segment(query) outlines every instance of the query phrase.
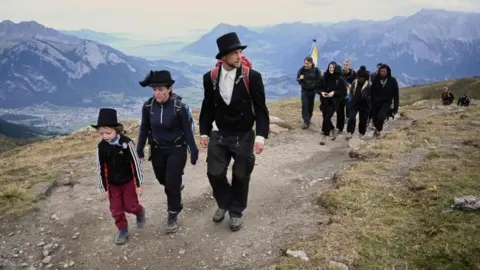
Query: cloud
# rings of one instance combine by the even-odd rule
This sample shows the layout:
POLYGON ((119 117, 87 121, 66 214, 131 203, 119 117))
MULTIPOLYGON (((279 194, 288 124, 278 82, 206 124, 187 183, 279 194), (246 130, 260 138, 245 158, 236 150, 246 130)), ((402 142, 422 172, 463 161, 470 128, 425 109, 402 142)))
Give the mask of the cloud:
POLYGON ((70 0, 66 1, 54 0, 0 0, 0 18, 9 19, 16 22, 34 20, 47 26, 58 29, 79 29, 84 28, 102 32, 125 32, 132 33, 153 39, 163 39, 173 36, 192 35, 191 29, 210 29, 220 23, 239 24, 253 26, 258 26, 298 21, 309 22, 335 22, 353 19, 364 19, 383 20, 399 15, 405 16, 410 15, 422 8, 438 8, 454 10, 480 11, 480 0, 386 0, 382 1, 374 0, 343 0, 339 1, 325 0, 243 0, 238 2, 211 0, 182 0, 182 6, 176 1, 142 0, 70 0))

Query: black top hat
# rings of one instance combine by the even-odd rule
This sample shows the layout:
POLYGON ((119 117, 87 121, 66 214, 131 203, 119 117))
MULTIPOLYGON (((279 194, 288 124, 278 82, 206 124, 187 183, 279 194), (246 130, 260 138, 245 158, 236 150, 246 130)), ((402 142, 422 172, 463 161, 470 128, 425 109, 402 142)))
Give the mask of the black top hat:
POLYGON ((118 122, 117 116, 117 112, 115 109, 107 108, 100 108, 99 113, 96 125, 90 125, 94 128, 102 127, 117 127, 123 125, 118 122))
POLYGON ((165 70, 162 70, 158 71, 150 71, 150 73, 146 76, 144 80, 139 82, 139 83, 142 87, 151 86, 165 86, 169 87, 175 83, 175 80, 173 80, 169 71, 165 70))
POLYGON ((236 33, 235 32, 231 32, 224 35, 218 38, 216 42, 217 42, 217 46, 220 52, 216 55, 216 59, 220 59, 227 54, 235 50, 239 49, 244 50, 247 46, 241 44, 239 39, 236 33))

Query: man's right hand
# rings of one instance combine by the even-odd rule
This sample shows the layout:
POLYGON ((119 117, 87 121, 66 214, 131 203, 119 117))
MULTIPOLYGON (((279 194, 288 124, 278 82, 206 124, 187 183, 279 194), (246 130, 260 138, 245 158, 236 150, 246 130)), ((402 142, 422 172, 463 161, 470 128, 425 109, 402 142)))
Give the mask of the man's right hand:
POLYGON ((304 79, 304 75, 300 75, 299 80, 303 80, 304 79))
POLYGON ((201 137, 200 140, 200 144, 203 148, 207 148, 208 146, 209 141, 209 137, 201 137))

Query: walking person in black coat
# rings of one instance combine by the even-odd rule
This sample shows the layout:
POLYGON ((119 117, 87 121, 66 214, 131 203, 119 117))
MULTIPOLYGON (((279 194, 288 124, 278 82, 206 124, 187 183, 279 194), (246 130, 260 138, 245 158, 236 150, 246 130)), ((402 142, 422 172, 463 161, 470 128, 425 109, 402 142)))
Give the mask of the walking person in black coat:
POLYGON ((242 52, 247 46, 241 44, 236 34, 232 32, 217 38, 217 44, 219 52, 215 58, 223 60, 216 73, 218 78, 212 78, 212 71, 206 73, 203 78, 203 83, 205 91, 199 118, 201 139, 200 143, 204 147, 208 147, 207 168, 207 174, 213 190, 213 194, 218 206, 212 220, 217 223, 222 222, 228 210, 230 218, 230 230, 236 231, 242 228, 242 215, 247 206, 250 176, 254 168, 255 160, 254 149, 256 154, 262 153, 264 146, 264 140, 268 137, 269 129, 269 114, 265 99, 265 92, 261 74, 257 71, 241 65, 242 52), (227 171, 232 157, 234 161, 232 172, 232 184, 230 185, 227 178, 227 171), (215 121, 218 130, 213 130, 212 122, 215 121), (252 130, 254 123, 256 124, 256 133, 252 130))
POLYGON ((302 116, 304 123, 301 129, 308 129, 310 125, 312 116, 313 114, 315 98, 318 89, 319 89, 322 78, 320 70, 314 65, 312 57, 308 56, 304 60, 304 67, 300 68, 297 74, 297 80, 301 86, 301 92, 302 116))
POLYGON ((342 73, 341 67, 334 62, 330 62, 327 70, 324 74, 324 87, 320 93, 320 99, 321 103, 320 108, 323 116, 322 131, 322 140, 326 140, 326 136, 332 135, 332 140, 335 140, 337 135, 337 131, 331 120, 335 111, 337 114, 337 129, 342 132, 345 121, 345 108, 346 86, 342 73))
POLYGON ((371 87, 371 100, 372 104, 371 113, 372 120, 375 128, 374 135, 375 138, 379 138, 383 130, 383 126, 389 112, 393 117, 398 112, 399 104, 399 87, 396 78, 392 76, 390 67, 383 63, 379 68, 378 74, 375 77, 371 87), (393 100, 393 110, 391 107, 393 100))
POLYGON ((153 90, 153 97, 146 101, 142 108, 142 117, 137 148, 138 156, 143 159, 144 157, 144 149, 147 139, 150 145, 150 158, 155 176, 164 189, 167 199, 168 213, 166 233, 175 233, 178 229, 177 219, 178 215, 183 209, 182 198, 181 193, 182 189, 183 173, 187 159, 187 151, 190 150, 190 160, 192 165, 196 164, 199 152, 195 142, 188 111, 185 104, 182 103, 180 98, 172 92, 175 81, 171 77, 170 71, 162 70, 160 71, 151 71, 144 81, 139 82, 142 87, 150 86, 153 90))
POLYGON ((370 98, 370 88, 369 73, 365 66, 361 66, 359 70, 356 73, 356 79, 352 82, 350 98, 351 105, 349 118, 347 126, 347 135, 346 139, 350 139, 354 133, 356 125, 356 117, 359 113, 359 123, 358 127, 361 138, 365 135, 367 127, 368 114, 371 103, 370 98))
POLYGON ((351 85, 356 78, 356 73, 351 67, 351 61, 347 58, 344 62, 343 71, 343 75, 347 84, 347 95, 345 100, 346 108, 346 119, 348 119, 350 114, 351 105, 350 96, 349 96, 351 88, 351 85))

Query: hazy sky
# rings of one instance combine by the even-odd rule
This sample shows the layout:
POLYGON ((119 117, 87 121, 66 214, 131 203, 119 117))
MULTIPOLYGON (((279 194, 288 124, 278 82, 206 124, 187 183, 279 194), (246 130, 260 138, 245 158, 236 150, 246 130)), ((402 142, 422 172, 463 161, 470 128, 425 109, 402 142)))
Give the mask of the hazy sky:
POLYGON ((104 32, 121 32, 135 33, 142 36, 147 36, 151 39, 179 36, 191 36, 193 33, 210 29, 219 23, 239 24, 253 26, 299 21, 308 22, 332 22, 353 19, 370 19, 377 20, 388 19, 397 15, 410 15, 422 8, 437 8, 451 10, 480 12, 480 0, 244 0, 236 1, 214 0, 180 0, 174 1, 168 0, 0 0, 0 20, 8 19, 15 22, 33 20, 50 27, 58 29, 74 30, 84 28, 104 32))

